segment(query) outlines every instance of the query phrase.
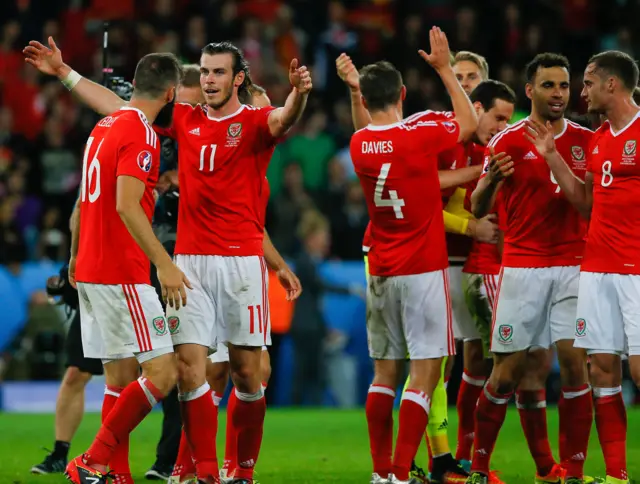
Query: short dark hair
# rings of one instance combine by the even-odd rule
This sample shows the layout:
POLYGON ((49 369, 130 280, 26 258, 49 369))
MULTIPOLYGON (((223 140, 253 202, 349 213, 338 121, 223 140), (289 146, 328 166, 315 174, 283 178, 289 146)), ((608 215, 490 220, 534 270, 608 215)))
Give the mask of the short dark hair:
POLYGON ((539 68, 546 68, 559 67, 564 68, 568 71, 570 71, 570 63, 566 56, 559 54, 546 52, 548 53, 542 53, 537 55, 527 64, 525 69, 527 82, 532 83, 536 75, 539 68))
POLYGON ((400 98, 403 81, 400 73, 390 62, 384 61, 380 61, 366 66, 360 71, 360 76, 359 76, 361 93, 365 100, 369 111, 380 111, 398 102, 400 98))
POLYGON ((133 95, 149 98, 156 98, 162 95, 166 90, 172 86, 177 86, 181 82, 183 73, 182 68, 176 56, 170 53, 152 53, 144 56, 137 64, 134 76, 134 91, 133 95))
POLYGON ((633 99, 636 104, 640 105, 640 87, 636 87, 633 92, 633 99))
POLYGON ((200 67, 196 64, 187 64, 182 66, 183 72, 182 86, 190 88, 200 87, 200 67))
POLYGON ((508 86, 500 81, 492 80, 487 80, 482 82, 474 89, 470 95, 470 99, 472 103, 479 102, 485 111, 489 110, 494 106, 497 99, 500 99, 515 105, 516 101, 516 96, 513 90, 508 86))
POLYGON ((206 55, 230 54, 233 60, 233 64, 232 68, 234 77, 240 72, 244 72, 245 76, 243 83, 239 86, 239 93, 247 90, 252 83, 249 70, 249 65, 243 54, 242 50, 230 41, 224 41, 217 43, 210 43, 203 48, 201 54, 206 55))
POLYGON ((614 76, 620 79, 627 90, 631 93, 637 87, 639 76, 639 69, 634 59, 626 53, 619 51, 606 51, 595 55, 589 59, 588 64, 595 64, 596 70, 601 72, 608 76, 614 76))

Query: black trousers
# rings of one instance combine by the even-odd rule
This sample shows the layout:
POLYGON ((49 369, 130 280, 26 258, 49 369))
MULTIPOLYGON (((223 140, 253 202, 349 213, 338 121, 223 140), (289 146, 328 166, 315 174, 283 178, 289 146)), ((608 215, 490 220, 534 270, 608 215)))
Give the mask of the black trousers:
MULTIPOLYGON (((177 387, 162 401, 163 416, 162 433, 157 446, 156 455, 156 462, 169 466, 174 465, 176 461, 178 452, 182 425, 180 410, 180 406, 178 400, 178 392, 177 387)), ((157 276, 156 268, 152 264, 151 271, 151 281, 162 302, 161 289, 157 276)), ((171 256, 175 245, 174 241, 163 244, 171 256)), ((162 303, 164 310, 164 301, 162 303)))

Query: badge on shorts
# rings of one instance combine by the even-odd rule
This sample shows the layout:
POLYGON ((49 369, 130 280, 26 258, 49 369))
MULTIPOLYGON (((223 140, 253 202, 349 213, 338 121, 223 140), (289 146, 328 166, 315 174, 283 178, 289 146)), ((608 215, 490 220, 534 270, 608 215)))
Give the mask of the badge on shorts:
POLYGON ((498 330, 500 342, 504 344, 508 344, 512 343, 513 332, 513 328, 512 326, 507 324, 504 324, 499 326, 498 330))
POLYGON ((157 334, 157 335, 162 336, 166 334, 167 334, 167 326, 164 317, 157 317, 152 320, 152 324, 157 334))
POLYGON ((585 334, 587 325, 585 319, 580 318, 576 320, 576 325, 575 336, 578 337, 583 337, 585 334))
POLYGON ((180 322, 179 318, 175 316, 172 316, 168 318, 168 324, 169 330, 172 335, 177 333, 179 330, 180 322))

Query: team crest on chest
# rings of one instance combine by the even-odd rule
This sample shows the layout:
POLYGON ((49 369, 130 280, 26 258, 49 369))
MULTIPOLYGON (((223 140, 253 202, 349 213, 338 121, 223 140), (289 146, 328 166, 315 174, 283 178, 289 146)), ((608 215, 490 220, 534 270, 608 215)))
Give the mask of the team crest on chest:
POLYGON ((585 156, 584 150, 579 146, 572 146, 571 148, 571 152, 573 157, 575 161, 583 161, 585 156))
POLYGON ((236 122, 238 123, 233 123, 229 125, 227 133, 227 141, 225 147, 233 147, 237 146, 240 142, 242 131, 242 123, 236 122))
POLYGON ((636 144, 637 146, 636 140, 627 140, 624 146, 624 155, 628 156, 632 156, 636 154, 636 144))

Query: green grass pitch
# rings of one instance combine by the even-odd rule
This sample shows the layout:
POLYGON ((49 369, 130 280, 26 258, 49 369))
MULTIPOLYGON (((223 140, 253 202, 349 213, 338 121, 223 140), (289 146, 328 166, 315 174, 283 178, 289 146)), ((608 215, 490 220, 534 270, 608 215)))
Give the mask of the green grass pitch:
MULTIPOLYGON (((275 409, 268 411, 263 446, 257 469, 257 477, 262 484, 342 483, 346 484, 369 483, 371 468, 364 411, 275 409)), ((34 476, 29 474, 30 466, 40 462, 45 455, 41 448, 51 446, 53 438, 53 415, 0 414, 0 484, 49 484, 66 482, 62 476, 34 476)), ((504 481, 509 484, 533 483, 534 468, 520 425, 518 414, 511 408, 494 452, 493 466, 500 471, 504 481)), ((133 433, 131 447, 131 467, 137 482, 144 482, 144 473, 154 461, 162 414, 154 411, 133 433)), ((628 462, 631 477, 639 478, 640 472, 640 409, 629 409, 628 462)), ((71 456, 82 452, 90 442, 99 425, 99 414, 87 414, 71 447, 71 456)), ((604 466, 594 427, 586 467, 590 475, 604 475, 604 466)), ((548 421, 553 449, 557 457, 557 438, 558 418, 556 408, 549 408, 548 421)), ((223 452, 225 414, 221 411, 218 447, 220 457, 223 452)), ((451 444, 455 445, 456 426, 455 409, 451 408, 450 425, 451 444)), ((417 460, 422 465, 426 465, 426 452, 423 445, 417 460)))

